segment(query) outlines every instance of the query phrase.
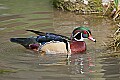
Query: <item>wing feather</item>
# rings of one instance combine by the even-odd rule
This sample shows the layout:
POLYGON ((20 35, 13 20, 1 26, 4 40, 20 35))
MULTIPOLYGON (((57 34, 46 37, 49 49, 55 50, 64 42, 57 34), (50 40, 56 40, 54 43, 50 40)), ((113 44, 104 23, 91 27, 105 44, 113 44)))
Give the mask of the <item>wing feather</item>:
POLYGON ((58 34, 52 33, 46 33, 39 31, 31 30, 27 30, 25 31, 29 31, 41 36, 46 36, 47 34, 52 35, 59 36, 63 38, 63 39, 70 40, 70 38, 69 37, 58 34))

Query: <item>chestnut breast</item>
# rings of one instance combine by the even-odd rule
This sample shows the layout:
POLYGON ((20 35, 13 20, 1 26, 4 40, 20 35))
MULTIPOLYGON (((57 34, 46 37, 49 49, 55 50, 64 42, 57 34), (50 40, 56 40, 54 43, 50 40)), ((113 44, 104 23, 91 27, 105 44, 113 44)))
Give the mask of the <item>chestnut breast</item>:
POLYGON ((77 53, 84 53, 86 50, 86 43, 83 41, 71 41, 70 44, 71 53, 74 53, 72 54, 77 53))

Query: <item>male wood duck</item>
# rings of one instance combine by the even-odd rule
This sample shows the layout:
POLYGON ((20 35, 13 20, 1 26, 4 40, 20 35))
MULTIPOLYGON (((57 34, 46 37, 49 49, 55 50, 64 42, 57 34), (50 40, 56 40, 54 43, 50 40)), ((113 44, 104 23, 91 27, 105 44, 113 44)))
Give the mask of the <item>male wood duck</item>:
POLYGON ((36 51, 43 51, 47 53, 47 52, 64 53, 69 53, 73 54, 78 53, 84 53, 86 50, 86 43, 84 42, 84 38, 88 38, 90 40, 94 42, 96 42, 96 40, 92 37, 91 32, 89 29, 90 28, 84 27, 78 27, 74 29, 70 38, 62 35, 51 33, 46 33, 33 30, 26 30, 32 32, 38 35, 37 37, 21 38, 11 38, 10 41, 13 42, 23 45, 25 48, 30 49, 36 51))

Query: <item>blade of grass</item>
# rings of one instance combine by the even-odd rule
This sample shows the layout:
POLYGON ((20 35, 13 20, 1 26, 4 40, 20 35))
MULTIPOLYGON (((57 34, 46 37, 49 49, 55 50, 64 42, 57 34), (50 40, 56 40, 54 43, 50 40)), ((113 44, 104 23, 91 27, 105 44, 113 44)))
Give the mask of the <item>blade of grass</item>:
POLYGON ((114 0, 114 1, 116 8, 117 10, 118 8, 119 2, 120 0, 114 0))

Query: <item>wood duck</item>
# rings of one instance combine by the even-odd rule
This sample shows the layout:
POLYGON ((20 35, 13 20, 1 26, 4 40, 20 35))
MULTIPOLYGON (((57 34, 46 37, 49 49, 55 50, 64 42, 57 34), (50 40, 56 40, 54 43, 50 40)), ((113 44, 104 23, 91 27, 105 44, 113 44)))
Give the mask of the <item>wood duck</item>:
POLYGON ((47 53, 47 52, 54 53, 52 52, 59 53, 69 53, 73 54, 78 53, 78 54, 80 53, 84 53, 86 50, 86 43, 84 42, 84 38, 88 38, 90 40, 94 42, 96 42, 96 40, 92 37, 91 32, 89 29, 90 28, 84 27, 78 27, 74 29, 70 38, 62 35, 51 33, 46 33, 33 30, 26 30, 32 32, 38 35, 39 36, 34 37, 22 38, 11 38, 10 41, 13 42, 23 45, 25 48, 30 49, 36 51, 43 51, 47 53))

